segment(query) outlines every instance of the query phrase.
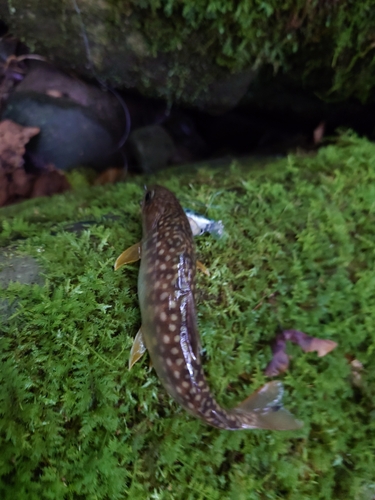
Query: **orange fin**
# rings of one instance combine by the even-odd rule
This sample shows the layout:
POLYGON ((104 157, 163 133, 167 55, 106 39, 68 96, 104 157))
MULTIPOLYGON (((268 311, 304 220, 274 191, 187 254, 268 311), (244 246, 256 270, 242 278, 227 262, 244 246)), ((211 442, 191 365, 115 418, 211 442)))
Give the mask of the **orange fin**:
POLYGON ((196 265, 197 269, 198 269, 208 276, 210 275, 210 273, 209 271, 203 263, 197 260, 196 263, 196 265))
POLYGON ((133 343, 130 354, 129 363, 129 371, 135 363, 141 358, 146 351, 147 350, 143 340, 143 337, 141 327, 138 331, 133 343))
POLYGON ((252 394, 239 405, 231 411, 235 413, 240 414, 250 413, 256 417, 256 422, 254 427, 263 429, 278 430, 295 430, 301 428, 303 423, 295 418, 289 411, 284 408, 281 402, 284 390, 281 382, 273 381, 266 384, 252 394))
POLYGON ((141 244, 142 243, 138 242, 127 249, 123 252, 121 254, 116 260, 114 267, 115 271, 117 270, 124 265, 138 261, 141 257, 141 244))

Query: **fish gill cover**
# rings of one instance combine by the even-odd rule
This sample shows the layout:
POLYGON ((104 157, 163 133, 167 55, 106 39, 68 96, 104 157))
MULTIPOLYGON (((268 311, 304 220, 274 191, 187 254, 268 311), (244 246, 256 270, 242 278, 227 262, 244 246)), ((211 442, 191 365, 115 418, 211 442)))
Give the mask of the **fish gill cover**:
POLYGON ((0 498, 5 499, 241 499, 370 499, 374 497, 375 389, 374 353, 375 295, 375 145, 346 133, 334 144, 321 149, 315 157, 292 156, 258 169, 242 163, 232 163, 223 176, 223 169, 165 172, 149 181, 161 183, 176 193, 183 205, 225 223, 227 238, 215 239, 208 235, 196 240, 199 259, 210 269, 210 277, 199 274, 197 298, 198 321, 204 354, 204 371, 219 402, 230 409, 266 382, 264 370, 271 356, 270 344, 280 326, 300 329, 315 336, 338 341, 339 347, 323 359, 290 345, 292 359, 288 373, 279 377, 285 385, 285 405, 306 424, 301 430, 290 432, 250 431, 229 432, 213 429, 188 415, 167 395, 146 358, 128 371, 128 355, 140 321, 136 289, 138 264, 129 265, 123 273, 113 273, 113 263, 121 251, 141 238, 140 204, 144 180, 101 187, 31 201, 0 210, 1 280, 9 255, 33 257, 42 269, 43 279, 39 284, 12 283, 0 289, 1 326, 0 343, 0 498), (96 221, 96 224, 75 224, 80 221, 96 221))

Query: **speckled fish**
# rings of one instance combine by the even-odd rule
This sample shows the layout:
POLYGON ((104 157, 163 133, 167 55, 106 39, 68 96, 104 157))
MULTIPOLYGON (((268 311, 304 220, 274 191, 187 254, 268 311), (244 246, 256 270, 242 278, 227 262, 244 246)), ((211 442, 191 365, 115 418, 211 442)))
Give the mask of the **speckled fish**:
POLYGON ((168 393, 192 415, 217 428, 233 430, 258 428, 284 430, 298 429, 302 425, 280 404, 284 388, 280 382, 270 382, 254 393, 238 406, 230 410, 223 409, 215 400, 211 393, 203 371, 200 352, 200 343, 196 317, 196 308, 194 299, 196 262, 192 231, 188 219, 176 197, 166 187, 154 186, 145 193, 142 208, 143 236, 141 244, 134 245, 120 255, 115 264, 115 270, 126 263, 133 262, 141 258, 141 263, 138 281, 138 291, 142 320, 142 325, 136 337, 131 354, 130 366, 134 363, 147 349, 159 378, 168 393))

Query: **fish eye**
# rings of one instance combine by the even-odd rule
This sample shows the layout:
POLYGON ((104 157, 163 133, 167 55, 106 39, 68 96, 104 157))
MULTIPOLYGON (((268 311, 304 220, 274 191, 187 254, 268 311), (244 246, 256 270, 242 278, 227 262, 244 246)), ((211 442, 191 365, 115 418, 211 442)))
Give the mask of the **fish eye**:
POLYGON ((145 203, 147 203, 151 201, 154 196, 154 192, 152 189, 151 191, 147 191, 145 195, 145 203))

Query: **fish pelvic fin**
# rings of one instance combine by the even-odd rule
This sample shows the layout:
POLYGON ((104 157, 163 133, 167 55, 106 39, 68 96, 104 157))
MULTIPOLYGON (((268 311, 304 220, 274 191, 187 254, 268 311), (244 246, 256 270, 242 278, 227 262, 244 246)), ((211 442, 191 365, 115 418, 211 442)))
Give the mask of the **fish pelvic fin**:
POLYGON ((114 268, 115 272, 117 270, 124 265, 138 261, 141 257, 141 244, 142 243, 138 242, 125 250, 116 260, 115 265, 114 263, 114 268))
POLYGON ((146 351, 146 347, 144 343, 143 336, 141 328, 140 328, 135 338, 131 349, 129 361, 129 371, 135 363, 141 358, 146 351))
POLYGON ((238 418, 243 419, 243 428, 254 428, 274 430, 296 430, 302 427, 303 423, 295 418, 289 411, 284 408, 281 402, 284 390, 282 382, 277 381, 273 381, 266 384, 256 391, 230 412, 238 418))
POLYGON ((201 262, 198 259, 196 262, 196 267, 202 272, 208 276, 210 276, 210 273, 206 266, 201 262))

